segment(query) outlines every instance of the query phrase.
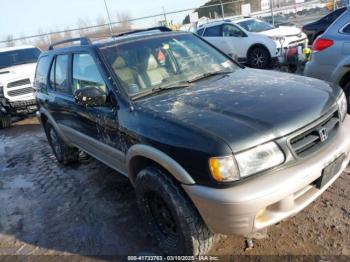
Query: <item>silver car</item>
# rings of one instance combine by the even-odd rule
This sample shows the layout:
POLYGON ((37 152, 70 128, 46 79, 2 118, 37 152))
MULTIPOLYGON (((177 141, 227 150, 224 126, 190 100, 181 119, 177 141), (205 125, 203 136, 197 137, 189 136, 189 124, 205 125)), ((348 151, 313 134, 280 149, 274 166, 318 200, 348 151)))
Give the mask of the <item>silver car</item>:
POLYGON ((304 75, 325 80, 337 85, 340 85, 344 90, 349 104, 350 98, 350 6, 348 6, 346 11, 326 30, 324 34, 317 38, 313 44, 313 52, 310 60, 306 65, 304 75))

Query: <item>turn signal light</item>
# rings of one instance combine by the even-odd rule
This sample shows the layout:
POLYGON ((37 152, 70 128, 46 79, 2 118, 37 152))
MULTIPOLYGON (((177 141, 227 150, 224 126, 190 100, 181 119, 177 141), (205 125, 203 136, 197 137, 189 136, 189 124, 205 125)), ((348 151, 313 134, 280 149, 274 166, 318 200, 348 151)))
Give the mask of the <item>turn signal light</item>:
POLYGON ((321 38, 317 38, 314 42, 312 48, 315 51, 321 51, 332 46, 334 43, 334 41, 329 39, 321 38))

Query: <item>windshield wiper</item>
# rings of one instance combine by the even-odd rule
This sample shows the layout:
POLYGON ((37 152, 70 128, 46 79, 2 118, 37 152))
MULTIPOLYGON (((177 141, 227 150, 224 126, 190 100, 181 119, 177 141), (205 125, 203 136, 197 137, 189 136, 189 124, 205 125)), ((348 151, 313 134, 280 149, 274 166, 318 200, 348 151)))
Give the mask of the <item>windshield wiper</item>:
POLYGON ((210 72, 204 73, 193 78, 187 81, 189 83, 193 83, 200 80, 213 76, 222 74, 226 74, 225 75, 230 73, 233 71, 223 70, 219 70, 221 71, 210 72))
POLYGON ((190 86, 190 84, 188 83, 179 83, 181 84, 168 85, 170 86, 157 87, 149 89, 146 90, 140 93, 136 94, 133 96, 132 97, 133 99, 137 99, 141 97, 147 96, 153 94, 168 90, 173 89, 186 88, 190 86))

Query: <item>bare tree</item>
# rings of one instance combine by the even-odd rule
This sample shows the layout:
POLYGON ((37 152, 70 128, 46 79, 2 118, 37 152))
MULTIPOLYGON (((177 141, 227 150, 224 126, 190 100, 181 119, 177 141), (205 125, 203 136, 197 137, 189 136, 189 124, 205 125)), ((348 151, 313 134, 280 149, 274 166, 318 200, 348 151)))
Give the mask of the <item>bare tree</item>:
POLYGON ((117 21, 120 22, 118 25, 119 26, 115 29, 118 30, 120 32, 125 32, 130 30, 131 28, 131 24, 129 20, 131 19, 129 13, 123 13, 117 12, 116 15, 117 21))

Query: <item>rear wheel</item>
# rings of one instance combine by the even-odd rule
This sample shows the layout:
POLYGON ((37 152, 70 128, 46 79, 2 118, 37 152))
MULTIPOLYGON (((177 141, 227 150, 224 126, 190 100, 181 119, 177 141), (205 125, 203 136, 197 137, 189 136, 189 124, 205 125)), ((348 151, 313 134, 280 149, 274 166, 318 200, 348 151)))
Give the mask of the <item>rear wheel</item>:
POLYGON ((62 139, 50 123, 46 123, 45 128, 45 130, 49 143, 58 162, 64 165, 69 165, 69 164, 77 162, 79 158, 79 150, 76 148, 68 146, 62 139))
POLYGON ((148 224, 150 226, 151 234, 157 242, 157 244, 165 254, 176 254, 197 255, 207 253, 214 242, 215 236, 208 228, 198 213, 194 206, 180 186, 162 169, 155 167, 149 167, 139 172, 135 185, 138 205, 148 224))
POLYGON ((350 114, 350 80, 344 87, 343 89, 347 99, 348 105, 348 114, 350 114))
POLYGON ((267 52, 266 48, 258 46, 251 49, 248 54, 248 63, 250 67, 255 68, 262 69, 266 69, 270 66, 271 62, 270 56, 268 50, 267 52))
POLYGON ((10 127, 11 125, 11 116, 9 115, 4 115, 0 114, 0 129, 5 129, 10 127))

